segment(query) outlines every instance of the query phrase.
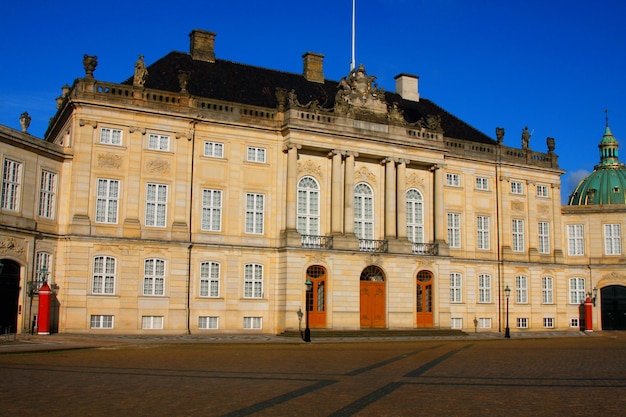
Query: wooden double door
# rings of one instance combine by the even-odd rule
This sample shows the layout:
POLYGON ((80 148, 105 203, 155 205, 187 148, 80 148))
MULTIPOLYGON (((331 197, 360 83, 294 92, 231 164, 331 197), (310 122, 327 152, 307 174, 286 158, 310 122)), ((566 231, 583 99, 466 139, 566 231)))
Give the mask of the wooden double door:
POLYGON ((386 285, 384 273, 378 266, 369 266, 362 272, 360 282, 360 328, 386 328, 386 285))
POLYGON ((310 328, 327 328, 326 319, 326 295, 327 291, 326 278, 326 270, 322 266, 314 265, 307 268, 307 277, 312 283, 311 291, 308 291, 306 295, 306 302, 308 318, 308 323, 310 328))
POLYGON ((417 274, 416 283, 416 327, 421 328, 433 328, 433 323, 432 295, 433 291, 433 276, 431 272, 427 271, 421 271, 417 274))

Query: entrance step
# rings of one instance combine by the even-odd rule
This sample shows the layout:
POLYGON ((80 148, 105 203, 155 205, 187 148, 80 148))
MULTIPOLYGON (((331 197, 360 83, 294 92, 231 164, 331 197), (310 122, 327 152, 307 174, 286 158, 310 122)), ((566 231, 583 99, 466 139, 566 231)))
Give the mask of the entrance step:
MULTIPOLYGON (((467 336, 467 333, 460 330, 452 329, 439 329, 430 328, 426 329, 413 329, 399 330, 377 329, 343 330, 321 329, 311 329, 311 338, 411 338, 415 337, 452 336, 467 336)), ((300 338, 301 332, 294 330, 288 330, 278 336, 300 338)))

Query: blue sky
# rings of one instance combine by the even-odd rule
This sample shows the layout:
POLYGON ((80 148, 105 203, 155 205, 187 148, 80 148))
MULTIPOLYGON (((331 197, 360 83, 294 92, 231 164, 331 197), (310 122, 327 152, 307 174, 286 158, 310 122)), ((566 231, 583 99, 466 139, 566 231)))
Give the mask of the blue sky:
MULTIPOLYGON (((394 77, 402 72, 419 75, 419 93, 493 138, 496 126, 505 127, 505 145, 521 147, 521 130, 527 125, 532 133, 531 149, 546 153, 546 137, 555 137, 560 166, 564 171, 562 195, 567 196, 581 177, 590 172, 599 161, 598 144, 604 131, 605 109, 609 110, 610 127, 618 140, 626 138, 626 1, 531 0, 517 1, 474 0, 356 0, 356 63, 364 65, 369 75, 375 75, 379 86, 394 92, 394 77)), ((215 0, 170 2, 160 1, 33 1, 26 3, 12 1, 3 5, 0 20, 0 124, 19 129, 19 115, 26 110, 33 117, 29 133, 42 138, 63 85, 83 76, 82 55, 98 55, 95 79, 119 83, 132 75, 137 55, 143 54, 148 65, 173 50, 188 52, 190 31, 195 28, 216 32, 216 58, 290 72, 302 72, 302 54, 308 51, 323 53, 325 78, 339 80, 350 70, 352 0, 287 1, 215 0)))

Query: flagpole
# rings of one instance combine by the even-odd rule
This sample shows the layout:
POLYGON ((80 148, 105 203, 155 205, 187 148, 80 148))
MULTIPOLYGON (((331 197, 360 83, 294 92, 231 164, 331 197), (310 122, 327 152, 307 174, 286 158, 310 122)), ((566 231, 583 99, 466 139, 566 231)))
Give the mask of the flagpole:
POLYGON ((355 67, 355 12, 356 0, 353 0, 352 3, 352 57, 350 67, 350 71, 353 71, 355 67))

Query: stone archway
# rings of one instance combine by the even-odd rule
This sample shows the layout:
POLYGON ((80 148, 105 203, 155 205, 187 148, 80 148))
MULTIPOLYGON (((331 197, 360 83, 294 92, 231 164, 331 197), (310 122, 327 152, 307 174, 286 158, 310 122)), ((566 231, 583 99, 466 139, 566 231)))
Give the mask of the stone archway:
POLYGON ((17 324, 20 282, 20 265, 14 261, 3 258, 0 262, 0 333, 17 333, 17 324))

